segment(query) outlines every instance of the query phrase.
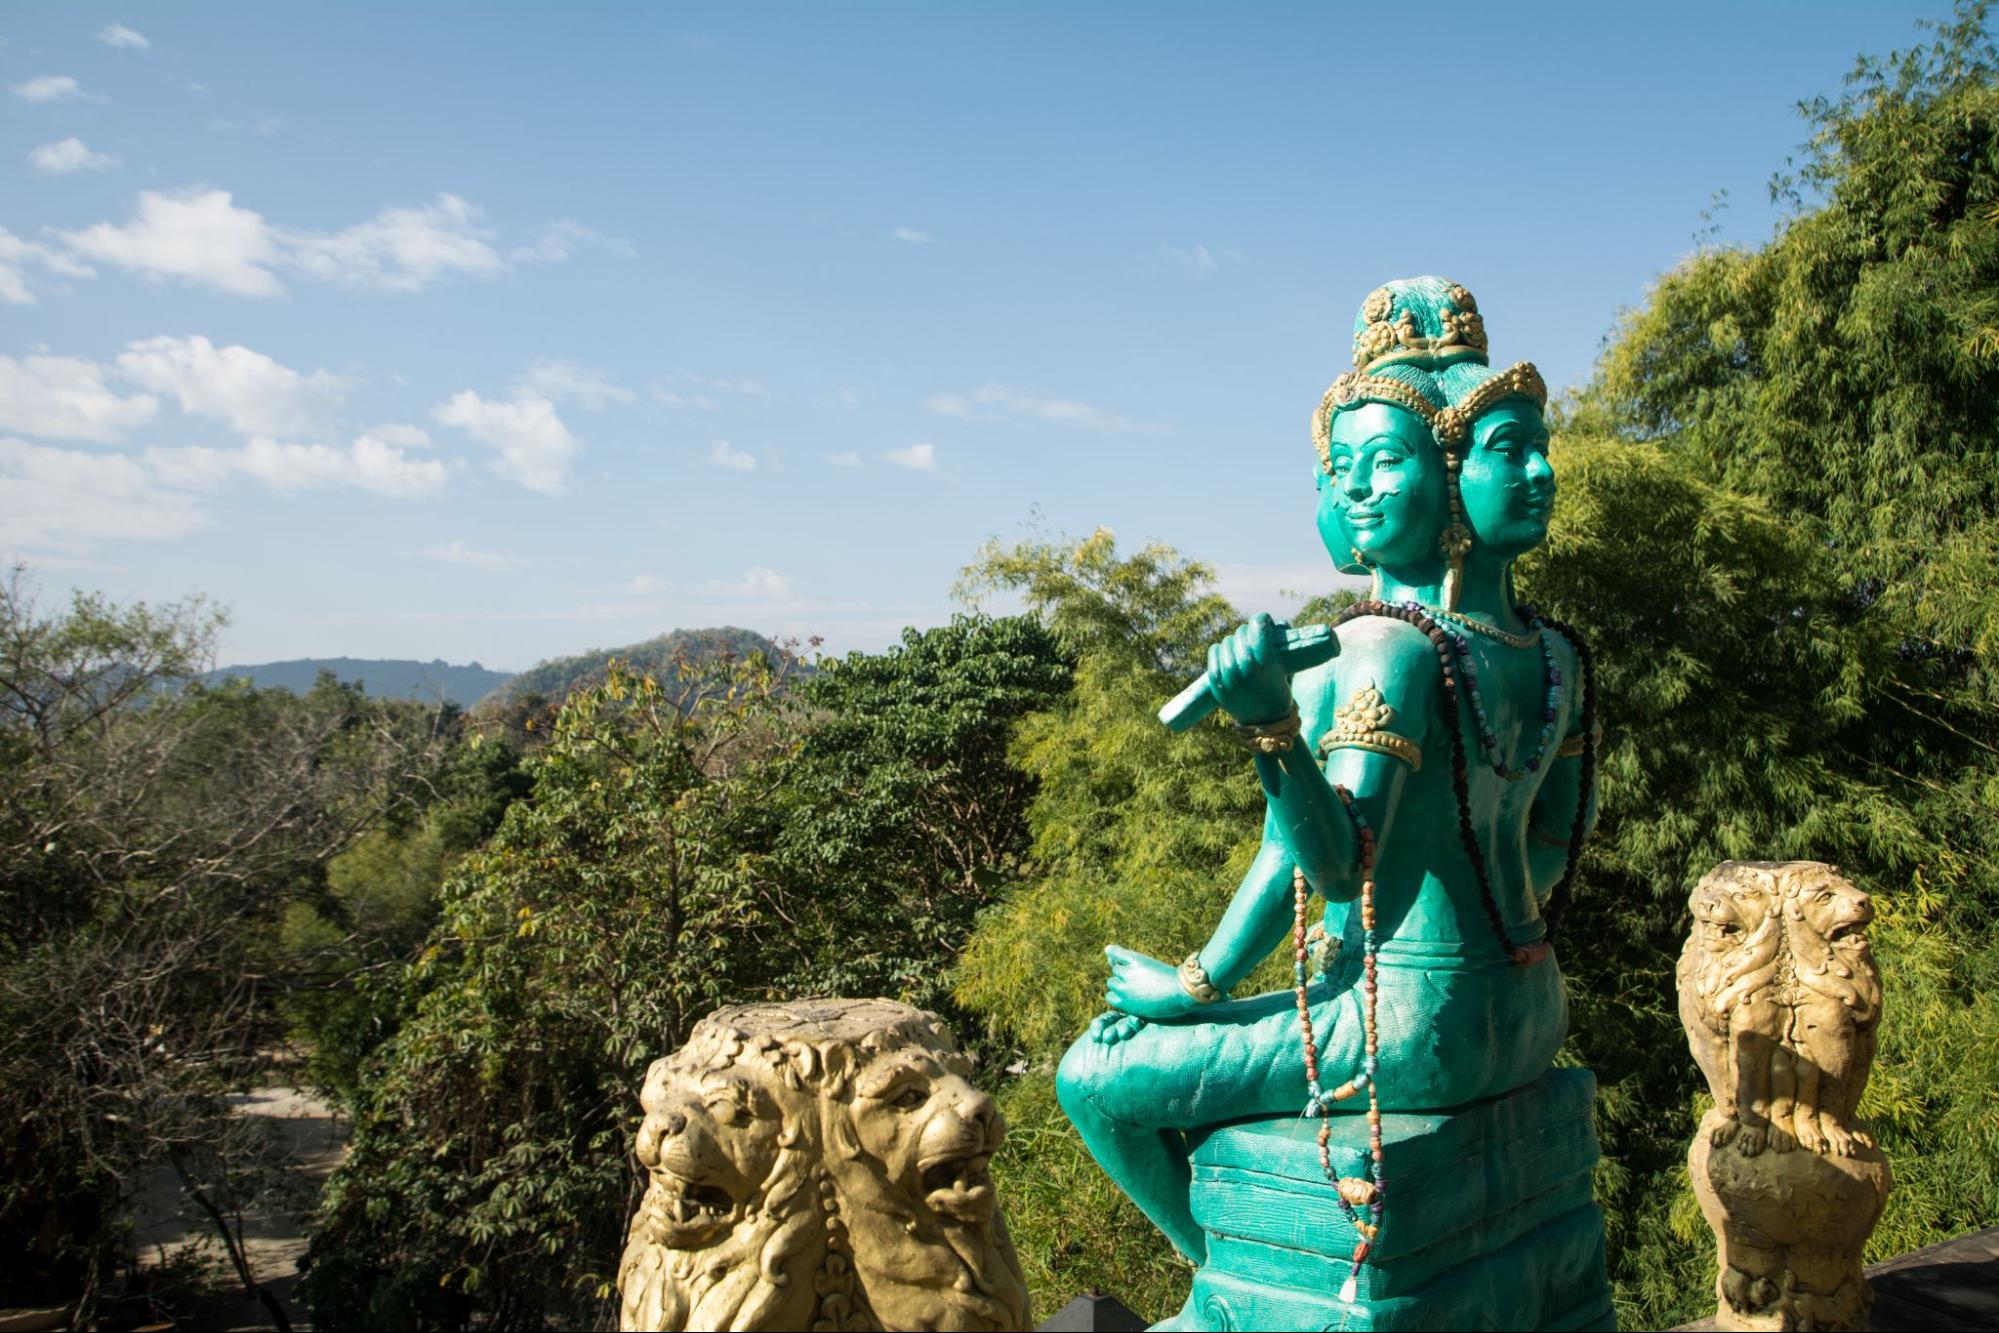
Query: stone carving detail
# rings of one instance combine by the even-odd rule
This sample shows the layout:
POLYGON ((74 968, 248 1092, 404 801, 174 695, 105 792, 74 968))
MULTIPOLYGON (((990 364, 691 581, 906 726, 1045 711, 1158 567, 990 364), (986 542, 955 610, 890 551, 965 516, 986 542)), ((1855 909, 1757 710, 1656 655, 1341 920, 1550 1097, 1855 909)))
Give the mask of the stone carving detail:
POLYGON ((1830 866, 1819 862, 1725 862, 1703 879, 1690 897, 1693 926, 1677 968, 1680 1013, 1692 1050, 1716 1102, 1699 1127, 1688 1161, 1695 1193, 1719 1241, 1718 1329, 1866 1329, 1871 1299, 1859 1257, 1893 1182, 1886 1159, 1857 1122, 1856 1111, 1873 1059, 1882 1003, 1881 983, 1863 931, 1874 915, 1868 898, 1830 866))
POLYGON ((636 1146, 650 1183, 630 1227, 619 1274, 621 1328, 632 1330, 890 1329, 1011 1330, 1029 1327, 1028 1295, 986 1165, 1006 1133, 993 1101, 977 1089, 948 1029, 930 1013, 886 1000, 813 1000, 728 1007, 699 1022, 683 1049, 651 1066, 640 1100, 646 1112, 636 1146))

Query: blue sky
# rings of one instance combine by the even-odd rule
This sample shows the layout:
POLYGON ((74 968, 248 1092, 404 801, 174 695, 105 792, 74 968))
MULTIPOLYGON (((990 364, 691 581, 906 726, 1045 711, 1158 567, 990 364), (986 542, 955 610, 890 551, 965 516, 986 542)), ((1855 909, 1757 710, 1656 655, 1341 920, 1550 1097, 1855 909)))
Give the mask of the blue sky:
POLYGON ((0 554, 27 561, 48 594, 86 586, 128 601, 205 593, 232 609, 225 661, 342 655, 472 659, 503 668, 686 626, 728 623, 866 649, 949 615, 952 577, 985 538, 1112 528, 1128 543, 1157 537, 1216 565, 1243 609, 1283 610, 1334 578, 1313 536, 1309 412, 1347 360, 1354 308, 1384 278, 1442 272, 1476 292, 1499 360, 1534 359, 1555 387, 1581 380, 1614 317, 1691 247, 1714 192, 1728 190, 1720 239, 1754 244, 1774 225, 1765 183, 1805 134, 1795 102, 1836 88, 1857 53, 1907 45, 1942 4, 1743 4, 1156 5, 8 5, 0 23, 0 554))

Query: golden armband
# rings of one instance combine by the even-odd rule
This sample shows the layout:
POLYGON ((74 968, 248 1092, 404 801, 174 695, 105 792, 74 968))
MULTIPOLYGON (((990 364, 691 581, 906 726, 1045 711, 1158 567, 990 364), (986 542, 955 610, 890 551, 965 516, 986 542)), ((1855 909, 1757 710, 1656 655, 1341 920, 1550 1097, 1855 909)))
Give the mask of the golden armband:
MULTIPOLYGON (((1571 758, 1580 757, 1584 750, 1584 734, 1580 732, 1565 737, 1556 750, 1556 758, 1571 758)), ((1602 742, 1602 726, 1600 722, 1594 728, 1591 739, 1599 749, 1602 742)))
POLYGON ((1339 748, 1357 748, 1387 755, 1408 763, 1413 770, 1420 770, 1422 755, 1419 743, 1387 730, 1397 711, 1387 704, 1371 680, 1354 693, 1346 705, 1335 710, 1335 725, 1320 738, 1319 748, 1323 754, 1339 748))

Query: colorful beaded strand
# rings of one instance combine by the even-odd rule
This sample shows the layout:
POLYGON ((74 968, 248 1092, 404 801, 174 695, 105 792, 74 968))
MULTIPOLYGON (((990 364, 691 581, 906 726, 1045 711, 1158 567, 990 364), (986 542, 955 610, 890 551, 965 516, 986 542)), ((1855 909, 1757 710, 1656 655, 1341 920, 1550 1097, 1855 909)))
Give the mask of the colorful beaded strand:
POLYGON ((1597 760, 1596 695, 1593 657, 1581 635, 1569 625, 1555 619, 1534 615, 1534 622, 1563 635, 1575 653, 1581 676, 1582 700, 1579 723, 1582 739, 1577 810, 1573 818, 1563 874, 1551 893, 1542 914, 1545 922, 1544 941, 1552 948, 1561 920, 1570 903, 1573 882, 1588 824, 1588 809, 1597 760))
POLYGON ((1318 1048, 1309 1006, 1307 925, 1309 888, 1302 869, 1294 869, 1294 986, 1304 1047, 1308 1092, 1307 1114, 1321 1119, 1317 1142, 1322 1171, 1335 1186, 1337 1202, 1357 1236, 1348 1277, 1339 1294, 1348 1303, 1356 1298, 1359 1271, 1379 1235, 1385 1202, 1382 1129, 1378 1090, 1379 1057, 1377 948, 1374 869, 1376 850, 1373 832, 1349 790, 1333 786, 1356 830, 1360 876, 1359 900, 1363 933, 1363 1028, 1365 1047, 1362 1073, 1328 1094, 1322 1089, 1318 1060, 1318 1048), (1365 1089, 1368 1095, 1369 1154, 1366 1180, 1342 1180, 1333 1168, 1330 1146, 1330 1106, 1365 1089), (1369 1215, 1363 1220, 1356 1206, 1366 1206, 1369 1215))

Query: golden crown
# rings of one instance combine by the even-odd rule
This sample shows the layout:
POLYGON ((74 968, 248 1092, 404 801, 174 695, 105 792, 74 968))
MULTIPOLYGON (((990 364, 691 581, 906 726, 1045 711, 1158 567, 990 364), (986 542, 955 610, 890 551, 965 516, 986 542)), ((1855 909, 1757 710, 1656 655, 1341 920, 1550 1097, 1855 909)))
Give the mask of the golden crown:
POLYGON ((1386 402, 1423 418, 1440 446, 1451 453, 1466 440, 1471 423, 1496 403, 1508 397, 1525 397, 1544 408, 1547 400, 1546 382, 1534 364, 1522 361, 1480 383, 1461 403, 1439 408, 1420 392, 1401 381, 1357 370, 1343 374, 1327 389, 1313 418, 1313 435, 1323 468, 1330 468, 1330 426, 1333 413, 1365 401, 1386 402))
POLYGON ((1476 357, 1483 360, 1488 350, 1488 339, 1472 293, 1460 284, 1452 284, 1445 292, 1449 307, 1435 312, 1441 329, 1433 336, 1421 333, 1414 313, 1406 308, 1397 315, 1394 310, 1394 296, 1389 288, 1377 288, 1362 305, 1363 326, 1354 334, 1353 365, 1363 372, 1394 362, 1421 360, 1430 363, 1476 357))

